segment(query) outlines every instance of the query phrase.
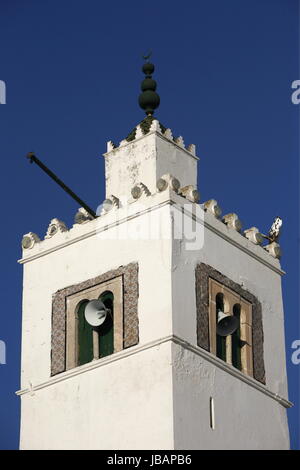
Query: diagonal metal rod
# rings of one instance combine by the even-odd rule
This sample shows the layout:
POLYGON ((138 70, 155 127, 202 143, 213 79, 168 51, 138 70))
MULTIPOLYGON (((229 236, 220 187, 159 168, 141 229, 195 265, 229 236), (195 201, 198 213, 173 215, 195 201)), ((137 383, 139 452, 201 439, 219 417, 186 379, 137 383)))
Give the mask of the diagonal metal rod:
POLYGON ((35 163, 47 174, 66 192, 88 212, 93 218, 97 217, 96 213, 86 204, 66 185, 48 168, 36 157, 34 153, 31 152, 27 154, 27 157, 30 161, 30 163, 35 163))

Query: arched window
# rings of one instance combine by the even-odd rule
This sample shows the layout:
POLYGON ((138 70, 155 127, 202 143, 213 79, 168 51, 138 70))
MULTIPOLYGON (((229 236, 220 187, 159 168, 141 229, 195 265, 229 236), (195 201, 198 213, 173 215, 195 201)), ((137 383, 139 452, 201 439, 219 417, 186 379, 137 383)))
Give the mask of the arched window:
POLYGON ((252 304, 246 300, 239 294, 218 282, 213 279, 209 278, 209 347, 211 352, 224 361, 241 371, 253 377, 252 331, 252 304), (231 315, 237 318, 237 328, 226 336, 221 336, 217 334, 218 328, 218 313, 223 311, 225 315, 231 315))
POLYGON ((237 317, 239 322, 239 325, 237 329, 232 335, 232 365, 238 369, 241 370, 241 345, 242 347, 241 336, 240 320, 241 310, 241 305, 236 303, 233 307, 233 315, 237 317))
MULTIPOLYGON (((217 334, 216 337, 216 356, 223 360, 226 361, 226 337, 221 336, 217 334)), ((218 314, 220 311, 224 312, 224 296, 222 293, 218 293, 215 300, 216 304, 216 325, 218 322, 218 314)))
POLYGON ((114 310, 114 297, 113 293, 109 291, 105 291, 99 298, 110 311, 104 323, 98 328, 99 340, 99 358, 104 357, 109 355, 114 352, 114 330, 113 326, 114 310))
POLYGON ((59 335, 55 334, 59 327, 55 327, 52 337, 53 347, 51 359, 51 371, 52 375, 113 354, 121 351, 126 347, 137 344, 138 322, 137 311, 138 289, 137 265, 128 264, 128 267, 123 267, 71 287, 72 287, 72 294, 69 287, 56 293, 53 303, 53 317, 59 325, 65 325, 65 338, 60 344, 58 340, 59 335), (85 309, 88 301, 101 299, 110 311, 102 325, 94 328, 88 325, 85 320, 85 309), (61 306, 64 301, 65 310, 61 310, 61 306))
POLYGON ((109 291, 105 291, 99 298, 109 310, 109 312, 104 323, 98 327, 93 327, 86 321, 84 313, 88 300, 81 301, 77 307, 78 343, 77 365, 82 365, 92 361, 92 360, 110 355, 114 352, 114 326, 113 322, 114 306, 114 298, 113 293, 109 291))
POLYGON ((87 323, 84 314, 85 310, 88 300, 83 300, 78 306, 77 314, 78 324, 77 322, 78 328, 77 327, 78 335, 78 354, 77 361, 78 365, 82 365, 87 363, 93 360, 94 356, 93 339, 93 327, 87 323))

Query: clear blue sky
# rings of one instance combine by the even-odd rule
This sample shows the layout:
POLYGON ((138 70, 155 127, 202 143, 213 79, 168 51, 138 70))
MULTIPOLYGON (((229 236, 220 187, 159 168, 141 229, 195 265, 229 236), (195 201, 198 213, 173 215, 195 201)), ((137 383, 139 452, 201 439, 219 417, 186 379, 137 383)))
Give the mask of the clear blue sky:
POLYGON ((141 78, 142 54, 152 48, 161 103, 156 116, 177 135, 182 134, 186 143, 196 143, 199 157, 199 187, 202 202, 212 197, 218 200, 224 212, 237 212, 246 228, 255 225, 265 233, 277 214, 285 220, 281 243, 283 251, 282 266, 287 273, 283 280, 289 398, 297 405, 289 411, 291 441, 294 448, 299 446, 299 367, 291 363, 291 342, 300 338, 298 300, 299 282, 298 264, 299 258, 299 106, 293 105, 290 98, 292 80, 300 79, 299 62, 299 21, 298 0, 203 0, 179 2, 166 0, 162 2, 73 0, 0 0, 0 78, 7 84, 7 104, 0 107, 1 201, 1 263, 2 267, 0 337, 7 345, 7 365, 0 365, 0 449, 17 448, 19 436, 19 399, 14 393, 19 387, 20 366, 22 267, 15 262, 21 255, 20 243, 23 234, 32 231, 44 236, 51 217, 58 217, 71 226, 78 206, 34 166, 30 166, 24 155, 32 150, 94 208, 104 199, 104 170, 102 154, 108 140, 120 141, 144 116, 137 103, 141 78))

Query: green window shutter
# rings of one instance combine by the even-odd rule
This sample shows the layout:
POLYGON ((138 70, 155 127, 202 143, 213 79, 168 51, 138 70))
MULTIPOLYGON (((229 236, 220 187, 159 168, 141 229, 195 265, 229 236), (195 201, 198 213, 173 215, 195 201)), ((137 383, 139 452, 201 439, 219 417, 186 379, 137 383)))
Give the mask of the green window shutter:
POLYGON ((86 322, 84 315, 85 307, 88 302, 86 301, 81 303, 79 307, 78 314, 78 365, 82 365, 87 363, 93 360, 94 355, 93 354, 93 327, 86 322))
POLYGON ((238 369, 241 370, 241 350, 240 329, 240 306, 241 305, 237 304, 233 306, 233 314, 238 318, 239 322, 239 326, 236 331, 232 334, 232 365, 238 369))
POLYGON ((100 326, 98 331, 99 333, 99 352, 100 358, 113 354, 114 350, 114 339, 113 316, 113 303, 114 297, 112 292, 107 291, 100 296, 100 300, 104 303, 106 307, 110 309, 111 313, 107 317, 104 323, 100 326))

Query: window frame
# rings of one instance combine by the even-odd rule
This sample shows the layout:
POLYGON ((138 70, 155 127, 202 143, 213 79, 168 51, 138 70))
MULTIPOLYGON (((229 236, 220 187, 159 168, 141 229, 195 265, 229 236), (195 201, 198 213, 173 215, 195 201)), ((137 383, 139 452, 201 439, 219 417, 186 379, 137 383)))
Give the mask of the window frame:
POLYGON ((117 268, 102 272, 95 277, 87 279, 78 283, 61 288, 52 295, 51 334, 50 377, 66 371, 66 353, 67 319, 66 317, 67 303, 66 299, 70 296, 94 287, 114 279, 119 276, 122 276, 123 288, 123 296, 122 300, 123 304, 123 349, 137 345, 139 342, 139 318, 138 314, 139 294, 139 267, 138 262, 131 262, 126 265, 122 265, 117 268))
POLYGON ((233 291, 252 304, 252 344, 253 366, 253 378, 266 385, 266 377, 264 361, 264 343, 263 324, 262 305, 258 298, 242 286, 211 266, 202 262, 198 262, 195 267, 195 283, 196 311, 197 345, 210 353, 209 318, 209 278, 211 278, 233 291))
MULTIPOLYGON (((236 304, 240 304, 240 340, 244 342, 244 344, 241 348, 241 372, 253 377, 252 337, 252 304, 235 292, 212 278, 209 276, 209 336, 210 352, 217 356, 216 344, 217 340, 216 325, 216 297, 219 293, 223 294, 224 308, 224 313, 231 315, 233 315, 233 309, 236 304)), ((226 362, 232 366, 232 335, 228 335, 226 338, 226 362)))
MULTIPOLYGON (((66 302, 66 370, 79 366, 78 361, 78 314, 79 306, 83 301, 97 299, 106 291, 111 291, 114 296, 114 353, 123 350, 123 290, 122 275, 115 278, 74 294, 67 297, 66 302)), ((97 331, 93 331, 94 359, 99 359, 99 349, 97 345, 99 340, 99 336, 97 331)))

